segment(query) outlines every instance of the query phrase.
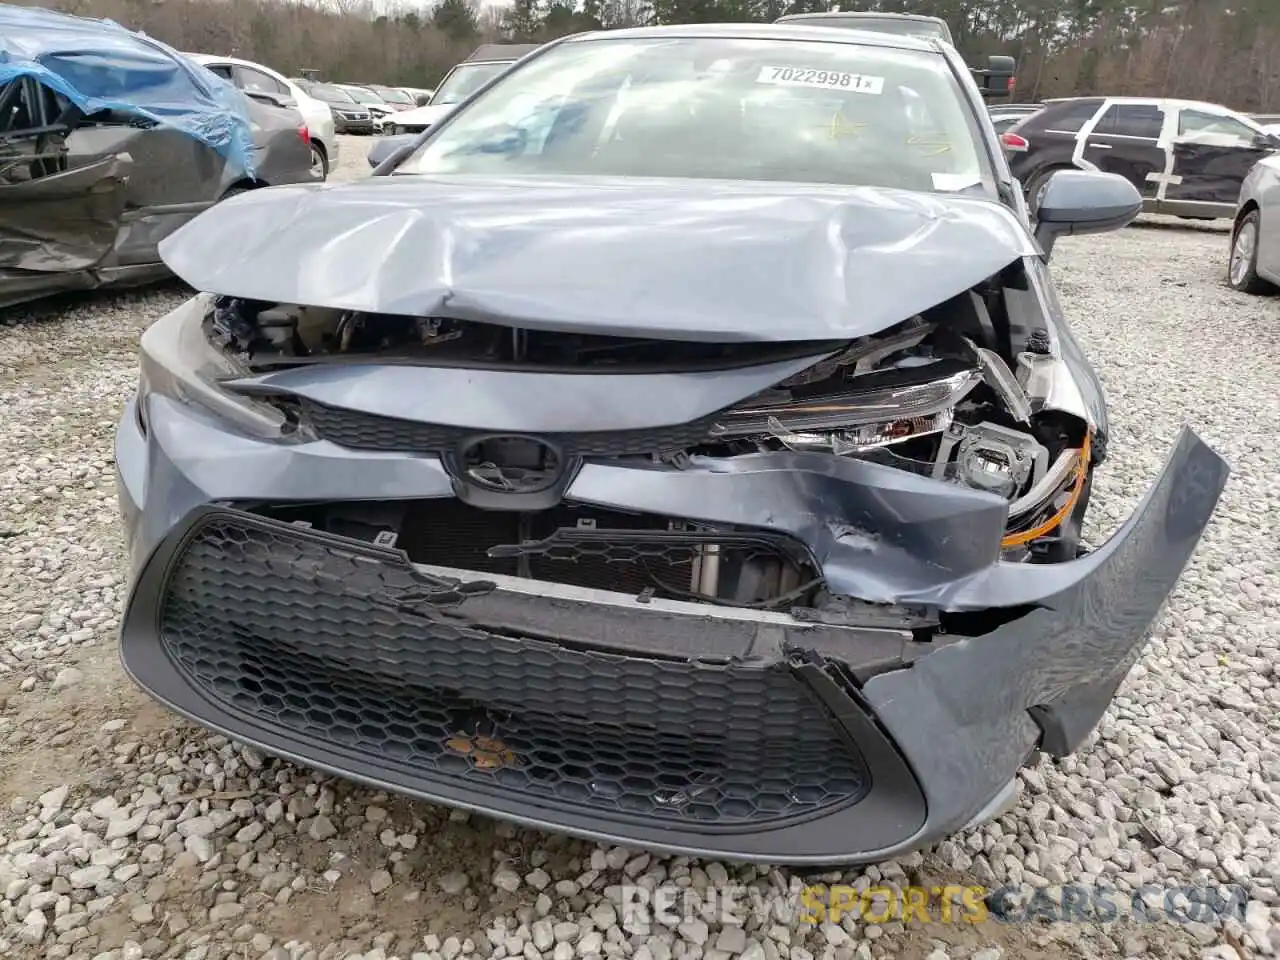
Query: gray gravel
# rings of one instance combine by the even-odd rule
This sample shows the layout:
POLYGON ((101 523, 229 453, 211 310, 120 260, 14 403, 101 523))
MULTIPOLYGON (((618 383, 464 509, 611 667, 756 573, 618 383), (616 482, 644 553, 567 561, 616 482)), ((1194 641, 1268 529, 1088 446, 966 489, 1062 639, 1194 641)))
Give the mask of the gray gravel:
POLYGON ((338 137, 339 143, 339 155, 338 162, 331 171, 330 178, 334 180, 351 180, 367 175, 370 169, 367 160, 368 152, 377 141, 375 137, 343 135, 338 137))
MULTIPOLYGON (((1065 303, 1112 399, 1114 457, 1098 478, 1090 538, 1097 543, 1122 521, 1154 478, 1182 422, 1190 422, 1229 458, 1235 470, 1219 512, 1147 650, 1090 744, 1071 760, 1026 771, 1017 807, 998 821, 896 863, 821 878, 866 886, 968 882, 1010 884, 1104 883, 1128 896, 1142 885, 1240 884, 1250 899, 1242 921, 1183 924, 858 924, 799 925, 789 909, 800 880, 789 873, 601 848, 378 794, 262 756, 179 721, 138 693, 122 675, 112 649, 125 578, 110 465, 115 413, 134 384, 138 332, 184 297, 178 288, 65 300, 0 315, 0 785, 0 956, 102 960, 262 958, 266 960, 456 960, 461 957, 809 960, 1118 957, 1236 958, 1280 951, 1276 885, 1280 872, 1280 700, 1275 677, 1277 570, 1280 301, 1237 296, 1221 283, 1226 239, 1221 231, 1150 225, 1111 236, 1065 240, 1054 256, 1065 303), (756 890, 725 909, 649 922, 620 902, 623 883, 684 889, 702 901, 732 883, 756 890)), ((346 140, 338 175, 360 176, 369 139, 346 140)))

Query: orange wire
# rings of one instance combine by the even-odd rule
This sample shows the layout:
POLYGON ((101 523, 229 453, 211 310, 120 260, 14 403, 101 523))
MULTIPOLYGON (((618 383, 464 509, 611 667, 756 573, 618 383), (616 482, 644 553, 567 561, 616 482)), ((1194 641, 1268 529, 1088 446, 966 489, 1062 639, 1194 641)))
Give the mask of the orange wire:
POLYGON ((1008 535, 1001 540, 1001 549, 1008 549, 1024 545, 1051 532, 1061 524, 1075 507, 1082 493, 1088 470, 1091 441, 1091 433, 1086 431, 1078 456, 1078 463, 1076 480, 1067 503, 1052 516, 1041 524, 1031 529, 1008 535))

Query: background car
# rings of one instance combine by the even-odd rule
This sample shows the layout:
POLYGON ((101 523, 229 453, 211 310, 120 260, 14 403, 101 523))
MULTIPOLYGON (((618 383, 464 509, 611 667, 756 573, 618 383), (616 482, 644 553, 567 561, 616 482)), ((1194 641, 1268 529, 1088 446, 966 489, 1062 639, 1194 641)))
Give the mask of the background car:
POLYGON ((374 133, 374 125, 372 116, 368 108, 355 100, 349 92, 335 85, 307 79, 294 77, 290 79, 314 98, 322 101, 330 107, 336 133, 343 134, 368 135, 374 133))
POLYGON ((397 112, 396 108, 387 102, 373 90, 362 85, 347 83, 336 83, 335 86, 346 92, 358 103, 370 112, 374 133, 382 133, 382 125, 385 118, 397 112))
POLYGON ((1235 289, 1252 294, 1274 293, 1280 283, 1280 155, 1272 155, 1264 158, 1255 165, 1242 184, 1238 208, 1234 219, 1228 264, 1228 284, 1235 289))
POLYGON ((399 111, 410 110, 417 106, 414 97, 402 89, 378 84, 367 84, 366 87, 374 92, 393 108, 399 111))
MULTIPOLYGON (((428 104, 386 119, 382 131, 392 137, 419 134, 447 115, 455 106, 491 79, 508 69, 518 60, 539 48, 541 44, 490 43, 481 45, 465 60, 453 67, 435 90, 428 104)), ((368 155, 370 165, 375 166, 405 141, 395 140, 374 145, 368 155)))
POLYGON ((423 106, 427 104, 434 93, 434 88, 422 88, 402 87, 402 89, 412 97, 416 106, 423 106))
POLYGON ((0 6, 0 178, 0 307, 61 291, 146 283, 169 275, 156 250, 165 237, 219 201, 254 188, 276 184, 320 182, 311 163, 310 134, 298 111, 247 95, 180 53, 110 22, 75 18, 42 9, 0 6), (86 65, 85 49, 100 51, 86 65))
POLYGON ((1183 100, 1125 97, 1091 97, 1050 100, 1043 109, 1010 127, 1000 136, 1014 173, 1021 182, 1033 207, 1036 197, 1054 171, 1066 169, 1099 170, 1121 174, 1143 193, 1145 211, 1201 219, 1231 217, 1235 213, 1242 183, 1258 160, 1280 148, 1280 140, 1251 118, 1215 104, 1183 100))
POLYGON ((336 136, 336 126, 332 110, 329 104, 309 94, 302 86, 267 66, 238 58, 196 53, 186 54, 214 73, 248 93, 258 95, 259 100, 267 99, 281 107, 295 107, 301 115, 309 131, 313 166, 322 179, 327 177, 329 170, 338 160, 339 145, 336 136))

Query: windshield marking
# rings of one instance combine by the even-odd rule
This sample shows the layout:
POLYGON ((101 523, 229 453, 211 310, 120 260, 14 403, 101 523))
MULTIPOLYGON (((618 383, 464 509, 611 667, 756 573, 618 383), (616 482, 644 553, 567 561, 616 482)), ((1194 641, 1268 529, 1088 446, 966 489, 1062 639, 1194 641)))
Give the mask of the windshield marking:
POLYGON ((883 94, 884 78, 857 74, 851 72, 776 66, 763 66, 757 76, 756 83, 787 87, 809 87, 821 89, 831 89, 876 95, 883 94))

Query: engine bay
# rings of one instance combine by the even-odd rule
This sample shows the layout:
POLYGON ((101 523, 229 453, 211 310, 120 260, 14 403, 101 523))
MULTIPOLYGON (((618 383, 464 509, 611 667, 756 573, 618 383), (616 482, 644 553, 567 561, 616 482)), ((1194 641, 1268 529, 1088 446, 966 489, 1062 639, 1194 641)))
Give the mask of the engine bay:
MULTIPOLYGON (((450 318, 422 318, 214 297, 204 319, 205 337, 252 374, 311 364, 368 363, 596 374, 710 371, 812 356, 816 361, 801 372, 698 423, 631 436, 622 431, 550 436, 549 449, 505 437, 471 445, 459 468, 482 484, 504 483, 509 493, 536 491, 570 459, 643 459, 667 469, 692 469, 710 461, 783 450, 859 459, 992 494, 1010 504, 1002 554, 1006 561, 1051 562, 1072 559, 1082 551, 1079 528, 1088 494, 1091 430, 1085 419, 1044 403, 1061 370, 1049 330, 1013 322, 1005 297, 1008 281, 997 278, 872 336, 837 342, 692 342, 547 331, 450 318)), ((746 586, 738 574, 728 595, 720 596, 718 550, 700 541, 717 533, 673 517, 640 524, 645 533, 625 536, 633 554, 640 539, 652 540, 668 553, 677 540, 694 573, 658 583, 659 593, 751 605, 793 600, 822 586, 810 565, 782 554, 769 558, 770 575, 746 586)), ((469 432, 415 421, 398 421, 278 395, 264 397, 296 427, 351 448, 449 453, 469 432)), ((536 550, 525 535, 492 544, 496 557, 537 556, 543 570, 570 545, 575 556, 594 556, 589 539, 611 533, 588 517, 563 529, 542 529, 536 550)), ((631 559, 645 568, 643 551, 631 559)))

